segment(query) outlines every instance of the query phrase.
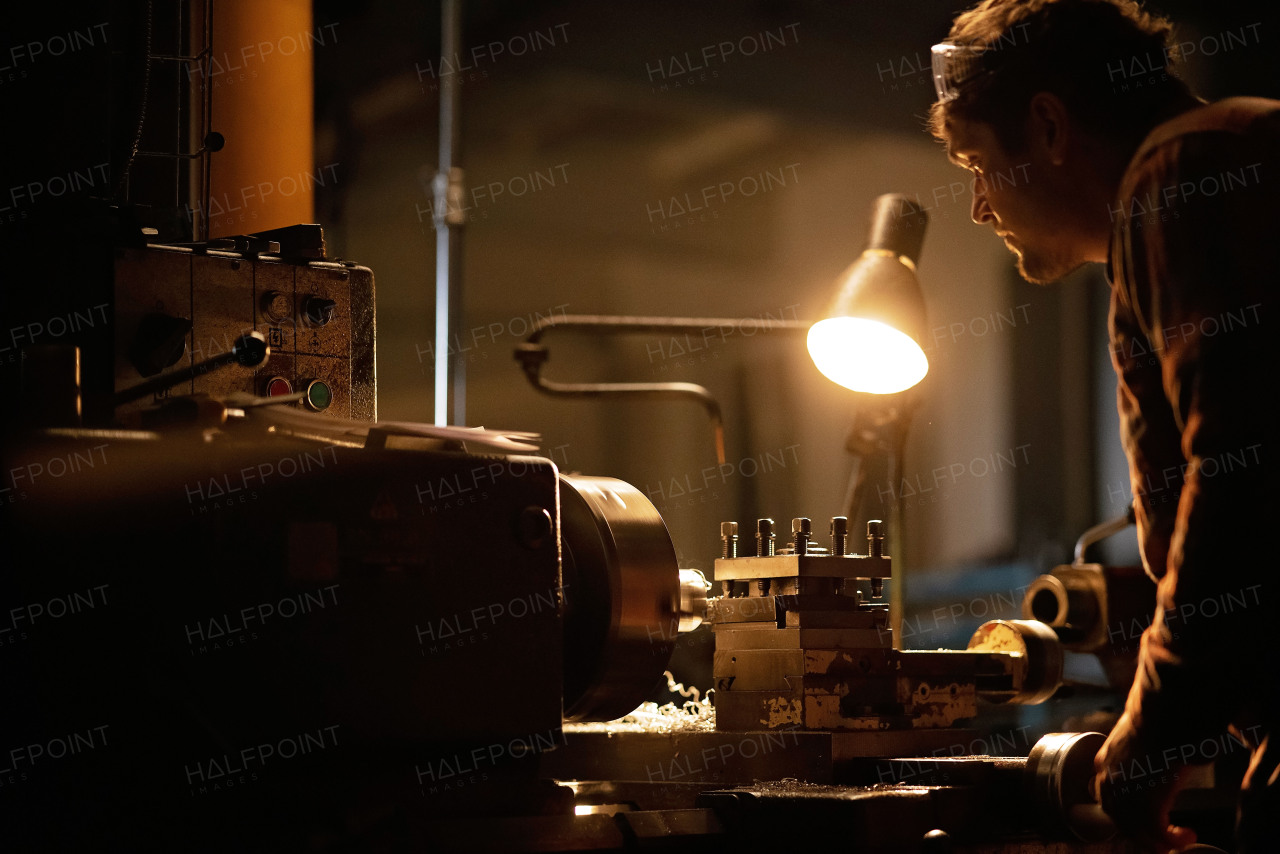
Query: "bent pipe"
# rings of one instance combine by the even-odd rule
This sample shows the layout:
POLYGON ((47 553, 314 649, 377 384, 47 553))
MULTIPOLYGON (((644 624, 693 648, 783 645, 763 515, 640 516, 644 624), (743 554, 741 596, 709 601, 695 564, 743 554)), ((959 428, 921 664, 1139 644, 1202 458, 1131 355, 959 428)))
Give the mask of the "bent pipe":
POLYGON ((725 464, 724 424, 720 406, 709 390, 698 384, 682 382, 648 383, 621 382, 583 383, 564 383, 546 379, 541 373, 542 367, 549 357, 549 351, 542 343, 543 335, 554 328, 607 334, 630 333, 703 333, 709 329, 734 329, 755 332, 807 332, 810 324, 806 322, 757 318, 679 318, 578 315, 563 315, 540 318, 526 340, 516 347, 514 356, 521 364, 526 376, 535 389, 550 396, 586 398, 613 395, 635 398, 679 399, 695 401, 705 410, 712 424, 718 464, 725 464))

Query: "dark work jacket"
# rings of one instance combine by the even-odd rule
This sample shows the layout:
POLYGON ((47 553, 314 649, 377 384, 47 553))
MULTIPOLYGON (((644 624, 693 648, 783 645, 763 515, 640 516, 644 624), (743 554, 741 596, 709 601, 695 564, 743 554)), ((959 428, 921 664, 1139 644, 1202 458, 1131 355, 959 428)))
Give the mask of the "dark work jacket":
POLYGON ((1113 364, 1117 373, 1121 435, 1129 462, 1139 541, 1146 570, 1158 583, 1156 616, 1141 638, 1138 672, 1127 706, 1142 753, 1174 762, 1208 761, 1223 750, 1222 733, 1231 722, 1257 742, 1260 726, 1274 728, 1280 687, 1280 598, 1277 497, 1280 487, 1264 474, 1280 396, 1277 389, 1279 338, 1263 305, 1280 277, 1280 100, 1234 98, 1192 109, 1153 130, 1128 165, 1112 212, 1110 337, 1113 364))

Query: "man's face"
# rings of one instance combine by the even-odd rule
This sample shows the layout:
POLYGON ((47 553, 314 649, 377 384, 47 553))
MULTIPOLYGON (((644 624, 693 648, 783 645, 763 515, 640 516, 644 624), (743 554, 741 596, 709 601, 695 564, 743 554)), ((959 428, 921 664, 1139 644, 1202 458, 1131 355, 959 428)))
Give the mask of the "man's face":
POLYGON ((1019 271, 1024 278, 1034 283, 1048 283, 1061 278, 1087 261, 1070 214, 1071 187, 1052 187, 1055 174, 1037 153, 1036 145, 1029 145, 1026 152, 1015 155, 1006 152, 990 125, 977 121, 966 121, 953 117, 948 120, 948 157, 974 175, 971 217, 976 224, 989 223, 1017 258, 1019 271))

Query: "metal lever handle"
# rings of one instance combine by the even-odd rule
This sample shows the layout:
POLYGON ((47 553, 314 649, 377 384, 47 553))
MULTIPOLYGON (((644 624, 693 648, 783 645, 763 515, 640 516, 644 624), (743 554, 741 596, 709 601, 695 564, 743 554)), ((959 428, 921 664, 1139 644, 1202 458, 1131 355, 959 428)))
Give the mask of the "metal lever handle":
POLYGON ((130 387, 116 393, 113 399, 113 405, 118 405, 142 398, 234 363, 250 368, 256 368, 265 363, 270 354, 270 349, 264 336, 256 331, 250 331, 239 337, 229 351, 212 357, 187 368, 165 374, 138 385, 130 387))

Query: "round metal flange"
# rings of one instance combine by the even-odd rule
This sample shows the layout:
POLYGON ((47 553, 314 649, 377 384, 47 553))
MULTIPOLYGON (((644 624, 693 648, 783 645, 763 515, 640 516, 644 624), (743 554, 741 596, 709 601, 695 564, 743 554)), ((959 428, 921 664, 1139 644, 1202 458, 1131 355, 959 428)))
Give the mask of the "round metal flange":
POLYGON ((1094 757, 1106 738, 1099 732, 1051 733, 1042 737, 1030 751, 1025 768, 1025 775, 1044 828, 1053 833, 1066 833, 1085 842, 1101 842, 1115 835, 1116 828, 1090 795, 1088 785, 1094 773, 1094 757))
POLYGON ((566 721, 607 721, 626 715, 647 699, 667 667, 680 627, 680 570, 667 527, 650 501, 631 485, 611 477, 560 476, 564 603, 564 716, 566 721))

